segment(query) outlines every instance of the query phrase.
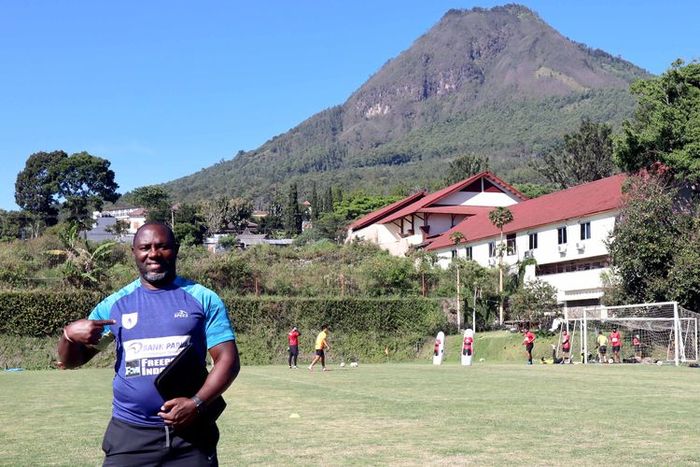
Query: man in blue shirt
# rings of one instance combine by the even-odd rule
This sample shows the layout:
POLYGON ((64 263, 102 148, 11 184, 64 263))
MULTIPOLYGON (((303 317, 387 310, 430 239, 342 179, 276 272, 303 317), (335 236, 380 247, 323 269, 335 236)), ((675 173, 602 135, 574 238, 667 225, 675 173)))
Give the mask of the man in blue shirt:
POLYGON ((90 360, 110 337, 116 339, 116 354, 112 419, 105 434, 102 447, 105 452, 104 466, 149 465, 218 465, 216 450, 219 434, 216 424, 197 424, 199 415, 205 410, 207 403, 225 391, 237 376, 240 366, 235 336, 222 300, 212 291, 196 283, 176 275, 176 263, 178 248, 172 229, 161 223, 147 223, 138 230, 133 241, 132 251, 140 278, 98 303, 87 319, 78 320, 66 326, 58 345, 59 358, 65 368, 76 368, 90 360), (192 398, 180 397, 164 402, 154 385, 155 378, 186 344, 191 344, 205 365, 207 350, 215 365, 202 386, 192 398), (196 429, 188 429, 196 424, 196 429))

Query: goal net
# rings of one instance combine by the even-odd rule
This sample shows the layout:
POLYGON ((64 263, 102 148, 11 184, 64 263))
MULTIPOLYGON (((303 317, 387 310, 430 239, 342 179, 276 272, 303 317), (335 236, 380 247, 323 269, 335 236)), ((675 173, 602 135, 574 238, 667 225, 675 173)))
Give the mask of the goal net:
POLYGON ((698 362, 698 320, 700 314, 684 309, 675 302, 664 302, 627 305, 619 306, 571 307, 564 309, 564 318, 560 324, 561 329, 567 329, 571 336, 571 359, 585 363, 617 361, 631 363, 673 363, 677 365, 684 362, 698 362), (613 354, 613 333, 617 329, 620 339, 620 351, 613 354), (607 340, 606 353, 601 353, 600 344, 607 340), (580 359, 576 358, 579 353, 580 359))

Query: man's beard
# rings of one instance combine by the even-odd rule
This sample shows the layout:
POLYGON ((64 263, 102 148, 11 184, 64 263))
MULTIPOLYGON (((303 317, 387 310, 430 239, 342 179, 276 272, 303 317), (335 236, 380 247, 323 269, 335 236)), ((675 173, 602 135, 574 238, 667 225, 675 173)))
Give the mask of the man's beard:
POLYGON ((165 271, 163 272, 146 272, 143 276, 145 280, 151 283, 157 283, 163 281, 169 275, 169 271, 165 271))

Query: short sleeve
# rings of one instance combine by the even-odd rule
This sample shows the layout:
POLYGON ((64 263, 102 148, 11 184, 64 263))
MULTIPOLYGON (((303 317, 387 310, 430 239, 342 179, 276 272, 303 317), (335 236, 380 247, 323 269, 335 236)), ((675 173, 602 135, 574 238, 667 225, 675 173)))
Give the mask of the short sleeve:
MULTIPOLYGON (((109 300, 103 300, 92 310, 88 316, 88 320, 106 320, 110 319, 111 310, 113 302, 109 300)), ((104 326, 102 333, 103 336, 109 332, 109 326, 104 326)))
POLYGON ((207 346, 209 349, 223 342, 235 340, 235 334, 229 319, 227 310, 223 302, 217 294, 210 292, 209 296, 208 305, 205 311, 206 319, 205 330, 206 334, 207 346))

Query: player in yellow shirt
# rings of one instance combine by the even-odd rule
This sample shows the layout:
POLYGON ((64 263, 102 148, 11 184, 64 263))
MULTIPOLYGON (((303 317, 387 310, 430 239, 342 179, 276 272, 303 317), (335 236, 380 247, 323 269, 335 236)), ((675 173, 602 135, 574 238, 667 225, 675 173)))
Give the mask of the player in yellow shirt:
POLYGON ((308 368, 311 371, 316 363, 320 360, 323 370, 326 371, 325 362, 325 350, 330 350, 330 347, 328 343, 328 338, 329 328, 327 324, 323 324, 321 332, 317 336, 315 344, 315 355, 312 362, 308 368))
POLYGON ((606 354, 607 350, 608 338, 604 335, 602 331, 600 331, 597 337, 597 342, 599 361, 601 363, 606 363, 606 354))

